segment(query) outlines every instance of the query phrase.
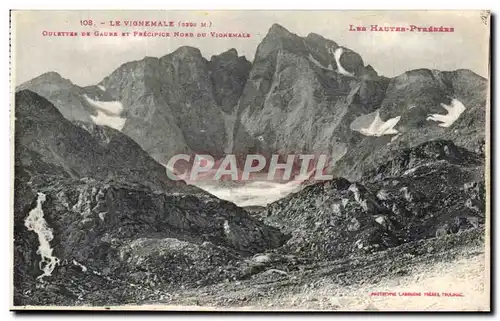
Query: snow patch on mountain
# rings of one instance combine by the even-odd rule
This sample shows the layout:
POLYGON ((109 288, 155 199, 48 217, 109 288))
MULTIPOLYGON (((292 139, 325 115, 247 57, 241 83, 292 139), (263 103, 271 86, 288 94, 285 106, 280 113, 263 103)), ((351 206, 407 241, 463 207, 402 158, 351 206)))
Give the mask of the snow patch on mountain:
POLYGON ((328 67, 325 67, 310 54, 309 55, 309 60, 319 67, 323 69, 329 70, 333 71, 333 68, 331 64, 328 65, 328 67))
POLYGON ((340 60, 341 57, 343 53, 343 49, 344 48, 340 47, 336 49, 334 53, 334 57, 338 68, 338 72, 341 74, 348 76, 354 76, 353 74, 345 70, 343 66, 341 65, 340 60))
POLYGON ((350 128, 353 130, 357 131, 366 136, 374 136, 379 137, 385 135, 392 135, 400 133, 394 128, 400 120, 401 116, 394 117, 387 120, 388 121, 383 121, 380 116, 379 109, 375 112, 370 114, 360 116, 351 123, 350 128), (368 126, 365 125, 368 124, 368 126))
POLYGON ((119 101, 101 101, 95 100, 91 98, 86 95, 84 95, 85 98, 89 104, 93 107, 106 113, 110 115, 119 115, 123 110, 123 106, 121 102, 119 101))
POLYGON ((97 110, 97 116, 92 115, 90 116, 93 122, 98 125, 108 126, 121 131, 125 123, 126 119, 120 116, 120 115, 123 110, 123 104, 119 101, 101 101, 95 100, 91 98, 86 95, 83 96, 91 106, 97 110))
POLYGON ((104 91, 107 89, 105 87, 101 85, 97 85, 97 86, 100 90, 104 91))
POLYGON ((51 276, 51 274, 60 260, 56 257, 52 255, 53 250, 50 245, 50 241, 54 238, 52 229, 48 225, 44 218, 44 213, 42 209, 42 205, 46 199, 46 195, 43 193, 38 193, 37 204, 35 208, 30 211, 28 216, 25 220, 25 225, 29 231, 33 231, 38 235, 39 245, 37 252, 35 252, 41 256, 41 260, 39 263, 39 268, 44 273, 36 278, 41 279, 46 276, 51 276))
POLYGON ((106 114, 100 111, 98 111, 98 115, 96 116, 91 115, 91 118, 93 122, 97 125, 106 126, 116 129, 120 131, 123 129, 126 119, 118 116, 109 116, 106 114))
POLYGON ((466 109, 464 105, 457 99, 452 99, 450 106, 443 103, 440 103, 442 107, 447 110, 448 113, 444 115, 442 114, 430 114, 427 118, 428 121, 433 121, 440 122, 439 127, 450 127, 460 116, 466 109))

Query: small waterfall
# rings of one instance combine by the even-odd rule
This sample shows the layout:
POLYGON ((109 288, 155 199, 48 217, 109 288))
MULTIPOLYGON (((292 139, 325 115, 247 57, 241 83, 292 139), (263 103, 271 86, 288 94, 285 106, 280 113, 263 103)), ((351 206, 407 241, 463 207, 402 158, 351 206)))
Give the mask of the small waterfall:
POLYGON ((31 210, 25 221, 25 225, 29 231, 33 231, 38 235, 39 245, 37 252, 41 257, 41 261, 39 263, 39 268, 44 272, 36 279, 41 279, 46 276, 50 276, 56 266, 60 262, 58 258, 52 255, 53 250, 50 246, 50 242, 53 238, 53 234, 52 229, 48 227, 47 223, 44 218, 44 213, 42 209, 42 204, 46 199, 46 195, 42 193, 37 193, 38 197, 36 207, 31 210))

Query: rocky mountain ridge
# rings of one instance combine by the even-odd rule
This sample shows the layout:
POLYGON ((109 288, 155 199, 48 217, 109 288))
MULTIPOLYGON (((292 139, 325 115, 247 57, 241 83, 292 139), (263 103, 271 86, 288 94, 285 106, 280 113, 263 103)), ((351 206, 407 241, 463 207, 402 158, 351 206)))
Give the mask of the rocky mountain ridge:
POLYGON ((450 141, 430 141, 416 147, 401 151, 399 155, 382 165, 367 172, 362 182, 351 182, 342 178, 310 185, 301 190, 271 204, 260 212, 265 222, 278 228, 292 236, 282 248, 297 255, 310 256, 320 259, 331 259, 383 250, 406 243, 448 234, 471 228, 484 227, 485 211, 484 157, 456 146, 450 141))
MULTIPOLYGON (((380 258, 393 255, 405 259, 440 244, 447 249, 470 240, 480 244, 486 213, 485 125, 487 81, 468 70, 451 71, 413 70, 391 79, 378 75, 357 53, 315 33, 302 38, 274 24, 258 48, 252 64, 233 49, 205 60, 197 48, 181 47, 166 56, 125 63, 95 86, 80 87, 52 72, 21 85, 15 95, 14 305, 76 305, 141 303, 147 300, 167 300, 171 293, 197 292, 213 287, 223 290, 247 282, 257 288, 277 281, 295 282, 289 275, 309 275, 319 265, 337 261, 335 271, 363 266, 364 258, 381 266, 380 258), (183 182, 169 180, 164 164, 176 153, 208 153, 217 158, 227 153, 245 154, 327 154, 332 161, 333 180, 307 183, 302 189, 264 207, 252 207, 248 211, 183 182)), ((361 280, 351 275, 347 283, 361 280)))
POLYGON ((179 153, 208 153, 217 158, 229 153, 234 153, 243 157, 253 152, 267 156, 271 154, 287 155, 297 153, 325 154, 332 160, 332 173, 357 181, 366 168, 359 164, 378 164, 399 149, 413 147, 430 140, 447 139, 471 150, 480 150, 484 144, 484 130, 487 89, 487 81, 469 70, 441 71, 424 69, 412 70, 393 78, 381 76, 354 51, 314 33, 301 37, 276 24, 271 27, 258 47, 252 64, 232 49, 206 60, 197 48, 182 47, 160 58, 147 57, 142 60, 125 63, 95 86, 80 88, 54 73, 48 73, 21 85, 18 89, 30 89, 47 98, 70 120, 77 120, 115 127, 133 139, 157 161, 165 164, 172 155, 179 153))

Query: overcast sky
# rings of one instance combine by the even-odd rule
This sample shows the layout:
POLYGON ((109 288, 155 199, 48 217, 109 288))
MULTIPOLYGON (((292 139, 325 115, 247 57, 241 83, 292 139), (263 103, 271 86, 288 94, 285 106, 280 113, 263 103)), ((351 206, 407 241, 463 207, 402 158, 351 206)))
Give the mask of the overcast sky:
MULTIPOLYGON (((480 12, 442 12, 422 11, 392 12, 374 11, 370 12, 350 11, 219 11, 215 12, 189 11, 60 11, 28 12, 14 12, 13 19, 13 63, 15 83, 19 84, 48 71, 55 71, 79 85, 96 84, 125 62, 141 59, 146 56, 160 57, 173 51, 180 46, 188 45, 198 47, 206 58, 233 48, 252 62, 257 47, 273 23, 277 23, 300 36, 305 36, 313 31, 359 53, 367 65, 371 64, 380 74, 390 77, 396 76, 408 70, 420 68, 427 68, 443 70, 470 69, 484 77, 488 75, 488 27, 482 22, 480 12), (147 28, 112 28, 99 24, 110 20, 163 20, 203 22, 210 21, 212 26, 204 31, 229 32, 246 32, 251 34, 251 38, 156 38, 42 37, 42 31, 124 31, 143 30, 147 28), (350 24, 369 26, 373 24, 392 26, 446 26, 455 28, 453 33, 381 32, 348 32, 350 24), (91 19, 98 23, 97 27, 84 27, 79 24, 82 19, 91 19)), ((172 28, 171 31, 187 31, 200 32, 203 28, 187 29, 172 28)), ((149 31, 166 31, 166 28, 148 27, 149 31)))

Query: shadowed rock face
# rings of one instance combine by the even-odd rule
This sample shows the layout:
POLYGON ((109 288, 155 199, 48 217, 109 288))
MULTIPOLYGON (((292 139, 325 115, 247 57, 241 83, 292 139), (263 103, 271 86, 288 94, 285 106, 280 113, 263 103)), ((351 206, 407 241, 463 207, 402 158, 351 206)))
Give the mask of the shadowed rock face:
POLYGON ((246 83, 252 64, 242 56, 238 57, 238 53, 235 49, 231 49, 221 54, 212 56, 212 57, 209 63, 210 74, 213 86, 214 94, 214 98, 216 102, 222 109, 225 113, 229 114, 233 113, 246 83))
POLYGON ((360 107, 355 102, 359 87, 352 78, 338 73, 333 52, 338 48, 338 44, 313 34, 303 39, 278 25, 273 25, 257 49, 252 69, 239 103, 239 116, 235 131, 235 151, 242 152, 256 150, 265 153, 279 152, 285 154, 297 152, 314 151, 321 153, 341 155, 349 143, 353 134, 343 128, 343 120, 361 112, 360 107))
POLYGON ((164 167, 157 163, 135 142, 125 135, 111 128, 98 126, 87 123, 81 123, 83 127, 78 126, 68 120, 46 99, 30 91, 25 90, 16 93, 16 105, 15 144, 17 160, 33 175, 41 174, 54 175, 62 172, 65 176, 74 178, 89 177, 104 180, 111 179, 144 185, 162 190, 179 184, 169 180, 164 167), (57 171, 47 170, 47 166, 58 169, 57 171))

